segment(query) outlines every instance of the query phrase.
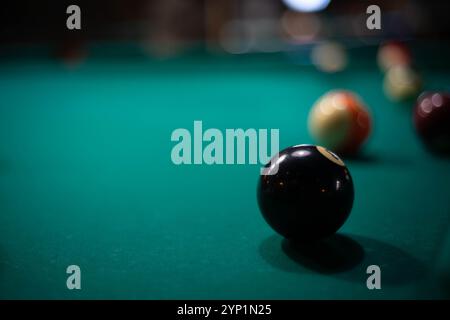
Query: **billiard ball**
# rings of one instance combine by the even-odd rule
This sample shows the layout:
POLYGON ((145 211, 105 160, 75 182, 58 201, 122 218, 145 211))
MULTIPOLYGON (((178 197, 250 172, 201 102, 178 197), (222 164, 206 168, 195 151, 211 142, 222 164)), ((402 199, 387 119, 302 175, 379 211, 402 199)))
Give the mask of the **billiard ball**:
POLYGON ((377 55, 377 61, 379 66, 382 71, 386 72, 392 67, 400 65, 410 65, 412 62, 412 56, 410 51, 406 44, 396 41, 390 41, 380 45, 377 55))
POLYGON ((267 223, 277 232, 286 238, 294 241, 303 242, 317 241, 333 234, 342 226, 347 219, 352 208, 354 197, 354 187, 350 173, 344 163, 337 155, 321 146, 309 145, 296 145, 283 150, 264 167, 263 173, 259 179, 257 190, 257 199, 260 210, 267 223))
POLYGON ((349 91, 339 90, 335 90, 327 93, 321 97, 314 104, 310 112, 308 122, 309 132, 318 144, 322 145, 338 153, 346 155, 357 153, 370 134, 371 128, 371 117, 367 108, 360 98, 355 94, 349 91))
POLYGON ((447 92, 426 92, 420 95, 414 108, 413 119, 416 130, 418 134, 430 151, 441 154, 450 154, 450 94, 447 92))
POLYGON ((411 98, 416 98, 420 91, 422 87, 422 81, 420 76, 416 70, 413 67, 405 65, 397 65, 389 69, 385 75, 383 85, 384 91, 387 97, 394 101, 402 101, 407 100, 411 98))
POLYGON ((66 39, 62 42, 57 44, 56 53, 56 58, 61 61, 64 66, 70 69, 73 69, 78 67, 87 59, 88 53, 86 42, 82 39, 74 38, 66 39))
POLYGON ((347 67, 348 59, 346 49, 342 44, 335 42, 330 41, 326 41, 315 46, 311 52, 311 59, 316 68, 321 71, 329 73, 335 73, 343 70, 347 67))

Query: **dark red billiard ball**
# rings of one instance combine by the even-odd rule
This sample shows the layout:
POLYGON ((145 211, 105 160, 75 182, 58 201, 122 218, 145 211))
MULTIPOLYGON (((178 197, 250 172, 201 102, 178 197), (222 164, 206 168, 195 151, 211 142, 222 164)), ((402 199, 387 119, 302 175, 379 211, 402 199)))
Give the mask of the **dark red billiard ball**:
POLYGON ((320 146, 308 145, 297 145, 285 149, 279 153, 278 157, 269 162, 264 169, 264 174, 260 176, 257 191, 257 198, 259 207, 266 222, 277 232, 289 240, 304 242, 319 240, 335 233, 346 221, 351 211, 354 198, 354 188, 352 179, 349 171, 341 159, 335 154, 320 146))
POLYGON ((426 92, 420 95, 415 106, 413 119, 416 130, 421 139, 430 150, 436 153, 450 155, 450 94, 447 92, 426 92))
POLYGON ((63 63, 63 65, 71 69, 74 69, 81 65, 86 59, 88 55, 87 44, 85 40, 79 39, 67 39, 62 42, 57 44, 57 47, 55 53, 57 59, 63 63))

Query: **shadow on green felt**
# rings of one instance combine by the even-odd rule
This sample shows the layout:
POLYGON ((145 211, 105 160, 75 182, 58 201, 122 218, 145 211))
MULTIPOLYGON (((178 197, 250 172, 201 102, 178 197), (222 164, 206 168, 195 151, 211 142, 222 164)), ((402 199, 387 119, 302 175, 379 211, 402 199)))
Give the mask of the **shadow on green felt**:
POLYGON ((341 158, 345 161, 356 162, 361 163, 372 164, 380 162, 380 158, 376 154, 363 151, 360 152, 354 155, 345 155, 341 158))
POLYGON ((292 260, 308 269, 313 270, 325 274, 330 274, 344 272, 353 268, 363 260, 365 254, 364 250, 359 243, 348 237, 340 234, 336 234, 329 238, 319 242, 307 244, 297 243, 283 239, 281 243, 281 247, 284 253, 292 260))
POLYGON ((354 155, 346 155, 342 156, 342 158, 346 164, 350 164, 350 165, 354 164, 375 165, 381 165, 398 166, 403 168, 408 165, 414 163, 409 159, 400 155, 392 154, 393 153, 386 154, 380 152, 376 153, 372 151, 370 152, 362 150, 362 151, 354 155))
POLYGON ((336 234, 321 242, 307 245, 301 245, 290 242, 277 235, 270 236, 262 241, 259 248, 260 254, 268 263, 277 268, 288 272, 299 273, 317 273, 334 277, 353 282, 364 283, 368 277, 366 270, 369 265, 378 265, 381 269, 383 284, 395 286, 407 284, 421 279, 425 274, 426 268, 422 263, 401 249, 389 244, 370 238, 352 235, 336 234))

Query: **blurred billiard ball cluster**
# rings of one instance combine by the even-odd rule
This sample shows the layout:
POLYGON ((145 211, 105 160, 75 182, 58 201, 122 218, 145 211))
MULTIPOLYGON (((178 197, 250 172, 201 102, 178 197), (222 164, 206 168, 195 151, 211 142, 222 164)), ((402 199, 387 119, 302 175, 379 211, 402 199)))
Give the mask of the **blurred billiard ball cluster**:
MULTIPOLYGON (((311 135, 320 146, 308 145, 298 145, 284 149, 266 167, 266 174, 260 177, 257 192, 258 204, 264 218, 273 229, 288 239, 298 242, 318 241, 329 236, 338 230, 346 220, 352 208, 354 193, 352 178, 346 166, 337 154, 348 156, 354 156, 361 152, 361 148, 370 135, 373 121, 368 107, 356 93, 346 90, 333 90, 318 98, 309 112, 308 127, 311 135)), ((407 45, 397 42, 391 42, 380 45, 377 57, 379 68, 385 73, 384 86, 386 95, 394 101, 406 101, 417 98, 416 103, 409 101, 413 106, 413 122, 418 135, 428 149, 440 155, 448 155, 450 151, 450 94, 446 92, 432 91, 419 94, 422 87, 422 81, 412 66, 412 57, 407 45)))
MULTIPOLYGON (((449 92, 436 90, 423 92, 424 82, 417 70, 410 48, 406 43, 398 41, 389 41, 380 44, 377 55, 377 62, 380 70, 384 73, 383 87, 385 95, 394 103, 400 103, 409 105, 413 115, 413 124, 418 136, 428 150, 436 154, 445 156, 450 153, 450 117, 449 92)), ((373 121, 370 114, 370 109, 358 94, 347 90, 333 90, 319 97, 311 109, 308 121, 309 132, 316 142, 344 156, 354 156, 361 152, 361 148, 370 135, 373 121)))

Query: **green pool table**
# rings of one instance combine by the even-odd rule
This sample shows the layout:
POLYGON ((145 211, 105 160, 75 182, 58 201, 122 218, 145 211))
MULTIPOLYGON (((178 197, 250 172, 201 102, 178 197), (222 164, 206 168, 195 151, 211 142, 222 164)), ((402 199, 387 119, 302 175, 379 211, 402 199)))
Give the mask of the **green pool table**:
MULTIPOLYGON (((312 66, 296 64, 284 54, 216 55, 194 52, 165 60, 121 56, 108 46, 99 47, 78 67, 70 67, 42 55, 0 59, 0 299, 381 299, 448 298, 450 293, 442 285, 436 266, 442 254, 450 219, 450 160, 427 153, 415 134, 411 117, 411 103, 393 103, 382 92, 383 75, 375 64, 375 48, 354 53, 348 68, 339 74, 321 74, 312 66), (280 148, 303 143, 313 143, 306 126, 307 112, 317 98, 328 90, 337 88, 355 90, 369 106, 374 122, 374 131, 359 157, 345 160, 355 183, 355 199, 352 214, 336 236, 306 252, 297 252, 263 221, 256 202, 256 186, 260 165, 175 165, 171 160, 171 133, 178 128, 192 129, 194 120, 202 120, 204 128, 279 128, 280 148), (77 264, 81 269, 81 290, 68 290, 66 267, 77 264), (381 290, 368 290, 366 267, 377 264, 381 269, 381 290)), ((423 62, 422 72, 427 88, 441 88, 450 86, 448 63, 431 59, 423 62)))

